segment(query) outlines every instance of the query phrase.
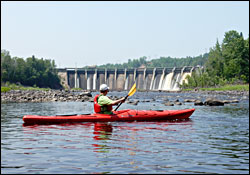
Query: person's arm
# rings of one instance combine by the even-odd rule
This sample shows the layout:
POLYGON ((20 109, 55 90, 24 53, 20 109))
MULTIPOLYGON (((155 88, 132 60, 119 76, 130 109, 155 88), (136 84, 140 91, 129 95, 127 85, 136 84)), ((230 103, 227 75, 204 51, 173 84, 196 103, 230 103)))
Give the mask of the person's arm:
POLYGON ((112 101, 111 105, 115 105, 121 103, 121 102, 124 103, 125 101, 125 97, 123 97, 120 99, 112 101))

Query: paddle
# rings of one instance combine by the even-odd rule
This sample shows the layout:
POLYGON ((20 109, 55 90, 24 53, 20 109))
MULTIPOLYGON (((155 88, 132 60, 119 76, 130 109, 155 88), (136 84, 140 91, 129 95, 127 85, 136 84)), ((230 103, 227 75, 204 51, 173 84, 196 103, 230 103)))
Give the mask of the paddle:
MULTIPOLYGON (((128 94, 125 98, 125 100, 130 96, 132 96, 136 91, 136 83, 134 83, 134 84, 130 90, 128 94)), ((119 104, 114 111, 115 111, 119 108, 122 103, 123 102, 119 103, 119 104)))

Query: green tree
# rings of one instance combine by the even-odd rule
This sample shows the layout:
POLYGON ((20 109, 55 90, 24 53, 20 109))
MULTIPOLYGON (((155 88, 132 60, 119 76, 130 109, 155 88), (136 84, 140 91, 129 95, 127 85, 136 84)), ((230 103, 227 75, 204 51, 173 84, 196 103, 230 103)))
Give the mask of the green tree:
POLYGON ((232 30, 233 31, 226 32, 225 37, 223 40, 222 47, 222 54, 225 60, 224 65, 224 75, 226 79, 231 80, 234 78, 239 79, 243 78, 241 77, 243 76, 247 76, 246 73, 249 72, 249 47, 248 45, 248 50, 246 44, 242 34, 240 34, 236 31, 232 30))
POLYGON ((20 82, 20 83, 25 81, 26 77, 25 72, 26 67, 25 62, 22 58, 15 57, 14 60, 15 58, 16 67, 15 71, 15 75, 14 82, 20 82))
POLYGON ((1 50, 1 77, 2 81, 7 82, 5 81, 14 82, 13 80, 13 76, 15 71, 15 64, 13 59, 11 59, 11 57, 8 51, 4 50, 1 50))
POLYGON ((205 64, 206 69, 209 75, 213 77, 218 76, 218 77, 222 77, 223 76, 224 58, 223 59, 221 48, 217 38, 217 41, 215 47, 211 48, 209 54, 207 62, 205 64))

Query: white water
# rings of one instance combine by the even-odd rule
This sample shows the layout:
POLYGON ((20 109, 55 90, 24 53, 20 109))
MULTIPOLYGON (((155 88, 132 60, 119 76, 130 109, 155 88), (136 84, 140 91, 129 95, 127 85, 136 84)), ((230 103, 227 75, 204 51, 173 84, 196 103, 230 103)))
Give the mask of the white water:
POLYGON ((178 73, 175 77, 177 78, 175 79, 174 77, 173 81, 173 85, 174 84, 172 89, 170 90, 176 91, 180 90, 179 85, 179 84, 181 77, 181 73, 178 73))
POLYGON ((153 88, 154 76, 153 76, 151 80, 150 86, 150 90, 153 90, 153 88))
POLYGON ((90 77, 91 76, 87 75, 87 90, 91 90, 90 83, 91 85, 90 81, 90 77))
POLYGON ((97 89, 96 86, 97 73, 95 73, 93 77, 93 90, 96 90, 97 89))
POLYGON ((128 77, 127 75, 125 82, 124 90, 128 90, 128 77))
POLYGON ((158 88, 160 91, 162 88, 163 82, 165 74, 163 73, 161 76, 158 88))
POLYGON ((76 88, 79 88, 79 77, 77 77, 76 88))
POLYGON ((151 90, 159 90, 157 89, 156 88, 156 81, 157 77, 155 75, 155 78, 153 80, 153 84, 151 90))
POLYGON ((171 84, 173 77, 174 73, 172 72, 168 74, 167 74, 164 79, 163 82, 164 80, 163 85, 163 86, 161 90, 171 90, 172 89, 171 84))

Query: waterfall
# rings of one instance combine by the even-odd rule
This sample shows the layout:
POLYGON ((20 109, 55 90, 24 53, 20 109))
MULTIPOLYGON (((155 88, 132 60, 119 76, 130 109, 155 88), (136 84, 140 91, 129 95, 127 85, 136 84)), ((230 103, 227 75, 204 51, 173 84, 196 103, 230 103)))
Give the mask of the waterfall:
POLYGON ((90 76, 88 73, 87 78, 87 90, 91 90, 91 86, 89 85, 91 85, 90 76))
POLYGON ((96 86, 97 73, 95 73, 93 77, 93 90, 96 90, 97 89, 96 86))
POLYGON ((79 77, 77 77, 76 88, 77 88, 81 87, 79 85, 79 77))
POLYGON ((182 73, 178 73, 176 77, 176 80, 175 78, 173 82, 174 84, 172 90, 175 91, 176 91, 180 90, 179 85, 180 80, 182 75, 180 74, 182 73))
POLYGON ((156 78, 153 79, 153 84, 151 88, 151 90, 158 90, 155 88, 156 84, 156 78))
POLYGON ((152 77, 150 85, 150 89, 148 90, 153 90, 153 86, 155 81, 154 82, 155 78, 155 74, 156 68, 154 68, 152 77))
POLYGON ((162 72, 162 73, 159 84, 158 89, 158 90, 162 90, 163 89, 163 85, 165 74, 165 67, 162 72))
POLYGON ((172 88, 172 86, 171 86, 174 73, 175 72, 170 72, 172 73, 167 74, 164 79, 163 86, 162 90, 171 90, 172 88))
POLYGON ((125 82, 124 90, 126 90, 124 91, 128 90, 128 77, 127 75, 125 82))

